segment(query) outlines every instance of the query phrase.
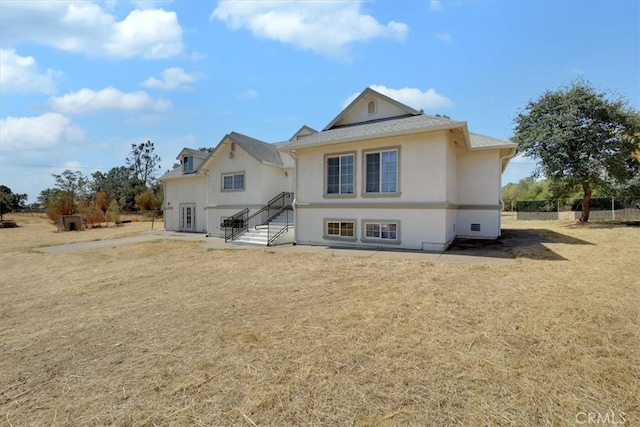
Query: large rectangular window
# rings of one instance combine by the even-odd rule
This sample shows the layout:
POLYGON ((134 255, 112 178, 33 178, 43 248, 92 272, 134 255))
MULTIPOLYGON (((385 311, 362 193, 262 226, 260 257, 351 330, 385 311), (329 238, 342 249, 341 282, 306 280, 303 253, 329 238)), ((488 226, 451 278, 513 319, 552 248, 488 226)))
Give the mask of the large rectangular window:
POLYGON ((244 190, 245 186, 244 177, 245 179, 244 173, 238 173, 234 174, 226 174, 222 176, 223 181, 222 190, 228 191, 233 190, 244 190))
POLYGON ((350 194, 354 194, 354 162, 355 156, 352 154, 345 154, 347 155, 330 156, 326 157, 326 171, 327 181, 326 194, 333 195, 350 194))
POLYGON ((398 190, 397 180, 398 170, 398 150, 386 150, 375 152, 370 152, 365 154, 365 193, 396 193, 398 190))
POLYGON ((327 221, 327 236, 338 237, 353 237, 355 236, 354 232, 355 226, 354 222, 350 221, 327 221))
POLYGON ((370 239, 377 239, 381 240, 394 241, 398 239, 398 223, 380 223, 366 222, 365 225, 365 238, 370 239))

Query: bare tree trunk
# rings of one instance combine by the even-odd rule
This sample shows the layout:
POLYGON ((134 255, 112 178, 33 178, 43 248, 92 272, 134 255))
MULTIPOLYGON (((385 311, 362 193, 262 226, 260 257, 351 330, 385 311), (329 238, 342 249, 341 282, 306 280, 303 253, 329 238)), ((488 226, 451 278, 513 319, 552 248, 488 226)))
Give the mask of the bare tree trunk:
POLYGON ((583 183, 583 188, 584 194, 582 202, 582 213, 581 217, 579 221, 582 222, 587 223, 589 218, 590 210, 590 203, 592 191, 588 183, 583 183))

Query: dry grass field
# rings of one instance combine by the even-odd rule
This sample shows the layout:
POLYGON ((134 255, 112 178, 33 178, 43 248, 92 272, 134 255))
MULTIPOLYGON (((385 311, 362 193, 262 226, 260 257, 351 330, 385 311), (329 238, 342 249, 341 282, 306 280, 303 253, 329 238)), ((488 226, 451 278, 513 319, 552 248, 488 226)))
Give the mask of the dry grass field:
POLYGON ((61 254, 42 254, 33 247, 134 234, 149 228, 149 223, 63 234, 40 218, 17 216, 20 228, 0 230, 0 426, 26 426, 357 425, 567 426, 583 424, 589 412, 629 426, 640 423, 640 227, 506 221, 505 228, 528 228, 544 242, 514 249, 515 265, 468 264, 351 256, 286 253, 270 250, 205 250, 196 242, 160 241, 61 254))

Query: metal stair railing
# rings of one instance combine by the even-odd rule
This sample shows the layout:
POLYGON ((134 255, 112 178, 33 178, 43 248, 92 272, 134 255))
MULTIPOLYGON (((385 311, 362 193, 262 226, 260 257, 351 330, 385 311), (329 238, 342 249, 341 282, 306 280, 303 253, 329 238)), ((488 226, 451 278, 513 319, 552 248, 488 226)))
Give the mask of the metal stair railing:
MULTIPOLYGON (((290 192, 282 192, 273 198, 265 205, 249 216, 249 208, 246 208, 223 221, 222 225, 225 229, 225 242, 236 239, 250 229, 262 225, 267 225, 283 211, 288 208, 291 209, 291 204, 294 194, 290 192)), ((283 233, 281 231, 278 236, 283 233)))
POLYGON ((292 206, 293 205, 289 204, 279 209, 279 211, 274 214, 272 220, 279 216, 284 212, 286 212, 286 221, 284 226, 280 227, 274 227, 273 234, 272 233, 272 225, 271 221, 268 222, 267 227, 267 246, 271 246, 276 239, 289 230, 290 220, 289 222, 290 215, 293 216, 293 211, 292 206))
POLYGON ((225 243, 236 238, 247 230, 248 224, 249 208, 246 208, 224 220, 221 225, 225 230, 225 243))

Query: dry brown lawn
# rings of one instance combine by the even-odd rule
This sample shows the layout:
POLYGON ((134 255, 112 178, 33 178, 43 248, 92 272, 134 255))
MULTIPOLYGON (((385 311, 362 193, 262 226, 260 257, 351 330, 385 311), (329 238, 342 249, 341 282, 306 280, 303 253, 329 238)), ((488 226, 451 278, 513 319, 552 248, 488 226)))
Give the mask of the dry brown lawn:
POLYGON ((161 241, 61 254, 41 254, 32 247, 126 235, 150 228, 148 223, 71 233, 58 233, 41 218, 16 217, 21 228, 0 230, 0 426, 99 425, 162 426, 171 425, 454 425, 555 426, 578 425, 588 411, 628 425, 640 425, 640 227, 507 221, 506 228, 527 228, 545 237, 546 243, 514 249, 516 265, 486 265, 295 253, 282 254, 269 250, 204 250, 197 242, 161 241))

